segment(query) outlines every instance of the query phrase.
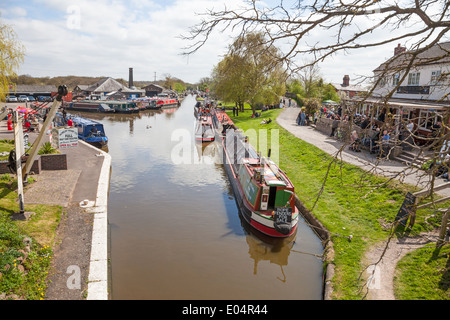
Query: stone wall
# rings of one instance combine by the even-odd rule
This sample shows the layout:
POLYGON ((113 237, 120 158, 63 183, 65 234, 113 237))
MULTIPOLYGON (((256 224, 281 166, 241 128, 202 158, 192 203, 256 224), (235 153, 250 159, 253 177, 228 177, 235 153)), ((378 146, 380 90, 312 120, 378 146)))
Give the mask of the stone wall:
POLYGON ((67 159, 66 154, 52 154, 50 155, 41 155, 40 159, 41 163, 41 169, 44 170, 67 170, 67 159))

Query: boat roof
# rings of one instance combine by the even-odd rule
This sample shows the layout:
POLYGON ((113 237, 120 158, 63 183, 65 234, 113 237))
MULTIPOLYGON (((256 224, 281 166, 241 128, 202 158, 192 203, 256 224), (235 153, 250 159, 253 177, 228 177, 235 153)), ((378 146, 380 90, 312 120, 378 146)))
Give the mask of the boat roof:
POLYGON ((81 124, 84 125, 92 125, 103 126, 103 124, 99 122, 89 119, 83 118, 78 116, 76 117, 72 117, 72 121, 75 123, 81 124))

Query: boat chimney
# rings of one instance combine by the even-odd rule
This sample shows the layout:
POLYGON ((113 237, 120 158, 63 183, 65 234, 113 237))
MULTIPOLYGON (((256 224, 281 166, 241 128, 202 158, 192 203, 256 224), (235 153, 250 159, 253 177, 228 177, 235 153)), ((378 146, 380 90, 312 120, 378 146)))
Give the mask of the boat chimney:
POLYGON ((129 68, 129 88, 132 88, 133 86, 133 68, 129 68))

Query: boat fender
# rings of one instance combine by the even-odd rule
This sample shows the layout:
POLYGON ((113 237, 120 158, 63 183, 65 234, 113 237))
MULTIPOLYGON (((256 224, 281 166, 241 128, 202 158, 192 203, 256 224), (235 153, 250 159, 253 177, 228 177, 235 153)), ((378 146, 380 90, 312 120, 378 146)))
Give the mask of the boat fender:
POLYGON ((291 231, 291 227, 290 224, 283 223, 277 224, 279 223, 274 223, 274 227, 276 231, 280 232, 281 234, 286 235, 291 231))

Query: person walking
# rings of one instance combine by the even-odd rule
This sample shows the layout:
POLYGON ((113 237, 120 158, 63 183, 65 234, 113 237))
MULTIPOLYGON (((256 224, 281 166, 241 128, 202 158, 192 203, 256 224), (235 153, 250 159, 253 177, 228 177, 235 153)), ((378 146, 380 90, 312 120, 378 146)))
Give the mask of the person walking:
POLYGON ((301 126, 305 126, 306 122, 306 115, 304 110, 303 109, 301 113, 300 117, 301 115, 301 120, 300 124, 301 126))
POLYGON ((336 129, 338 128, 339 124, 339 120, 337 115, 336 114, 333 118, 332 126, 332 130, 330 136, 330 137, 334 137, 336 129))

